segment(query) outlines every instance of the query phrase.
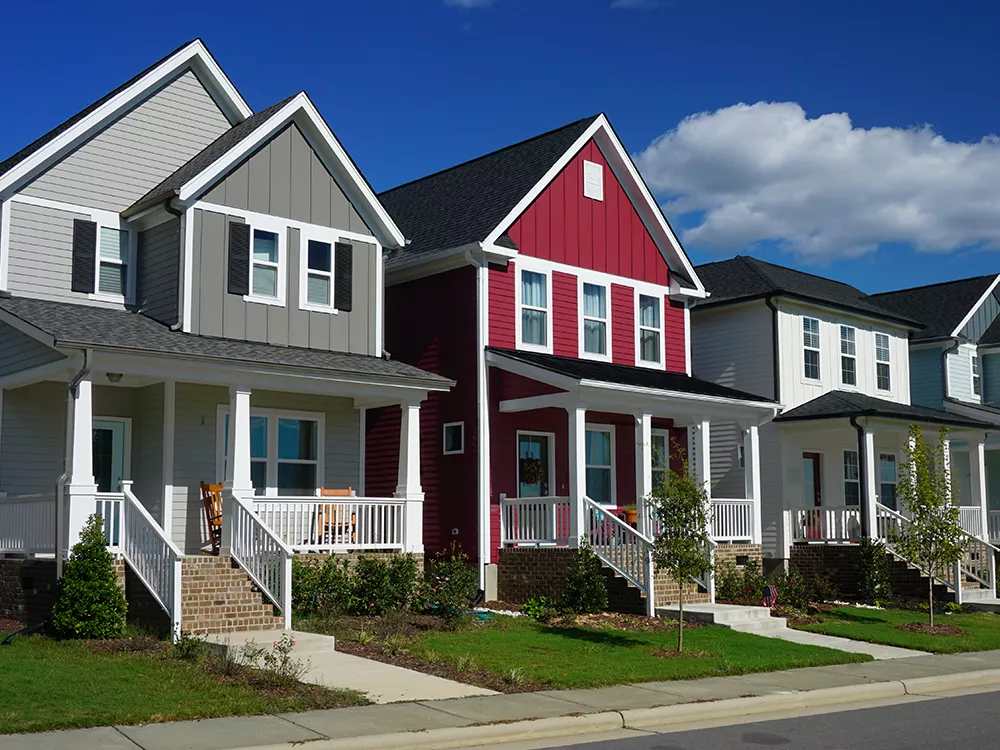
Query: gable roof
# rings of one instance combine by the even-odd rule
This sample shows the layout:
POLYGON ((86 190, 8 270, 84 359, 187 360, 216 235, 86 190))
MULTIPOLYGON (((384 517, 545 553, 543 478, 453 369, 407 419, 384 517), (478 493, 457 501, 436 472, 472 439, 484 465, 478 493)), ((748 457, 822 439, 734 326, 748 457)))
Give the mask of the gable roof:
POLYGON ((982 347, 994 347, 1000 345, 1000 316, 998 316, 980 337, 977 346, 982 347))
POLYGON ((12 183, 24 181, 25 173, 30 174, 47 165, 46 153, 50 151, 58 152, 75 139, 87 137, 102 127, 105 122, 119 116, 157 86, 189 67, 198 67, 209 79, 210 88, 222 99, 223 110, 234 124, 252 115, 252 111, 235 87, 221 69, 202 40, 197 38, 179 47, 0 163, 0 189, 8 189, 12 183))
POLYGON ((857 417, 873 417, 912 422, 937 424, 961 428, 992 429, 993 425, 982 421, 931 408, 905 404, 877 398, 860 393, 835 390, 826 393, 774 418, 773 422, 790 422, 812 420, 857 417))
POLYGON ((987 293, 991 290, 999 278, 997 274, 993 274, 870 295, 873 301, 901 315, 921 321, 927 327, 911 336, 912 340, 926 340, 956 336, 987 293))
POLYGON ((763 261, 749 256, 739 255, 731 259, 697 266, 696 270, 711 295, 708 299, 698 301, 697 308, 709 307, 779 295, 820 304, 871 317, 886 319, 912 328, 921 326, 917 319, 879 305, 861 290, 842 282, 763 261))

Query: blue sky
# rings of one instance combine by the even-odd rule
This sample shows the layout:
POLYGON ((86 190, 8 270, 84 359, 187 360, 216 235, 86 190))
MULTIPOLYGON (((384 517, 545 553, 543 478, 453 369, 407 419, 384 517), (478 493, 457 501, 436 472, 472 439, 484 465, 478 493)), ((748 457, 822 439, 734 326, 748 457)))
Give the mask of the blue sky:
POLYGON ((376 189, 386 188, 601 110, 606 112, 658 196, 696 263, 731 256, 740 251, 844 280, 871 292, 1000 270, 1000 144, 990 139, 1000 121, 994 77, 1000 55, 993 44, 1000 8, 987 3, 871 2, 812 3, 687 0, 330 0, 323 2, 231 4, 205 1, 186 6, 130 3, 16 4, 6 10, 5 52, 19 70, 0 79, 5 115, 0 120, 0 154, 7 156, 189 38, 201 35, 250 104, 258 110, 302 88, 308 91, 376 189))

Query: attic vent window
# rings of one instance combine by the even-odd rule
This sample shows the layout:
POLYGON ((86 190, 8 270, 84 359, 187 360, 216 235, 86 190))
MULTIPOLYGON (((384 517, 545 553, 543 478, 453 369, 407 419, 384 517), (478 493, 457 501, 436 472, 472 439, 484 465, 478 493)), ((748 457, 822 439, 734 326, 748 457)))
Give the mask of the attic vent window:
POLYGON ((603 165, 585 160, 583 163, 584 196, 599 201, 603 201, 604 195, 603 170, 603 165))

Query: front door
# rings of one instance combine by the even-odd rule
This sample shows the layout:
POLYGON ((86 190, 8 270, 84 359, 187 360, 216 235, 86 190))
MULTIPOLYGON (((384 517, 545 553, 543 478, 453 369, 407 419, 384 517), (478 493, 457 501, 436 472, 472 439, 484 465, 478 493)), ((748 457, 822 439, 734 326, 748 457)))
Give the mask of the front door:
POLYGON ((125 478, 126 423, 121 420, 94 420, 92 428, 93 442, 93 464, 95 480, 99 492, 119 492, 121 480, 125 478))
POLYGON ((518 433, 518 497, 546 497, 550 496, 551 435, 542 434, 518 433))
POLYGON ((803 507, 821 507, 821 470, 820 455, 816 453, 802 453, 803 469, 803 507))

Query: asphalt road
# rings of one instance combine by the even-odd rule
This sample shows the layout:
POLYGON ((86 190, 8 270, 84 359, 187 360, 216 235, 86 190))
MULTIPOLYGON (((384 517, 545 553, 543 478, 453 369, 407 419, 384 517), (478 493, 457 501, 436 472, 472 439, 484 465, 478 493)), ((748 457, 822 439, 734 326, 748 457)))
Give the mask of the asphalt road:
POLYGON ((978 750, 1000 748, 1000 691, 850 711, 829 713, 797 718, 742 724, 719 728, 663 734, 603 742, 562 746, 582 750, 724 750, 740 748, 798 750, 934 750, 974 748, 978 750))

